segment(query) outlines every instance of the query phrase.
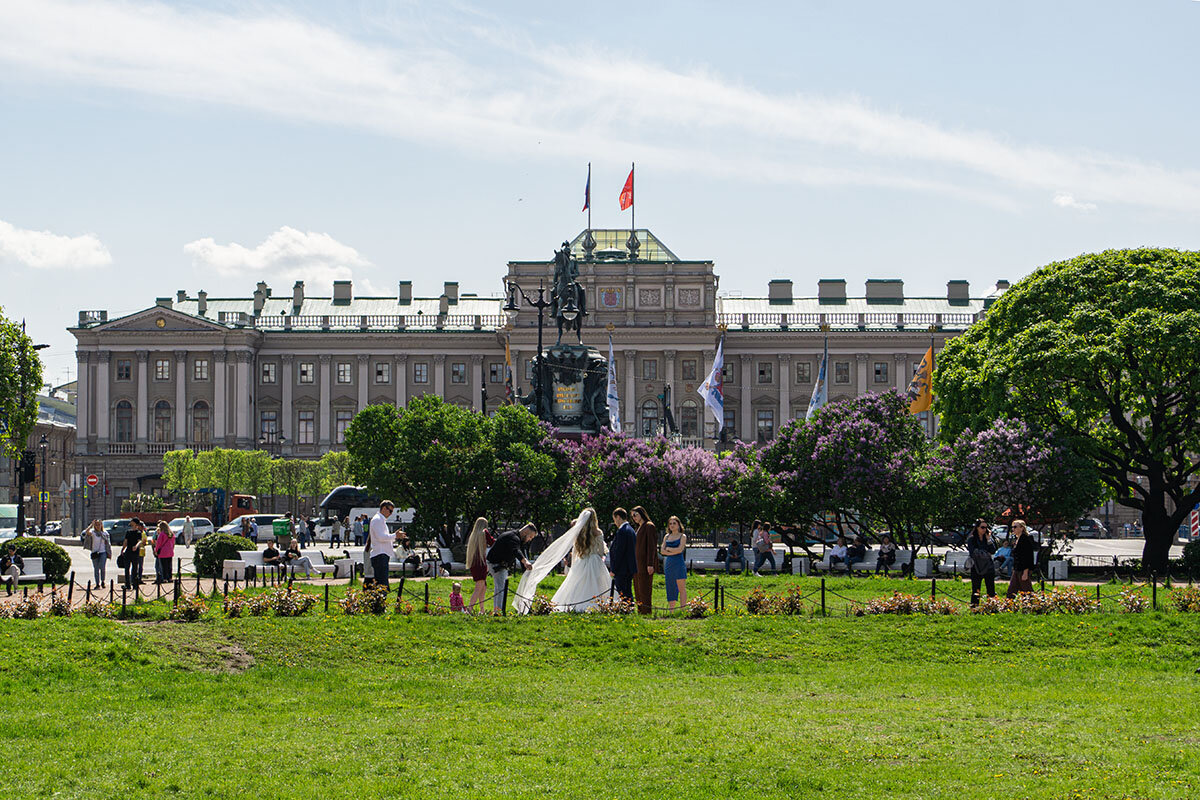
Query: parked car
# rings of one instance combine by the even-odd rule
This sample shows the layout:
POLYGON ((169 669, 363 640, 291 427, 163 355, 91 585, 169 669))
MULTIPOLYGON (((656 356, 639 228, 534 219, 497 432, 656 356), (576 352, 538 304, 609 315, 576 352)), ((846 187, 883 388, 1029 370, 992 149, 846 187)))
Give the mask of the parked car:
MULTIPOLYGON (((198 540, 208 535, 213 533, 215 529, 210 519, 193 515, 192 519, 194 535, 194 540, 198 540)), ((175 535, 177 543, 183 543, 182 534, 185 517, 178 517, 169 522, 169 528, 175 535)))
MULTIPOLYGON (((992 534, 997 543, 1002 542, 1009 536, 1009 526, 1005 525, 992 525, 992 534)), ((1027 534, 1031 536, 1036 543, 1042 544, 1042 536, 1041 532, 1033 528, 1027 528, 1027 534)))
POLYGON ((124 541, 126 535, 130 529, 130 520, 122 518, 120 519, 107 519, 102 522, 104 528, 110 537, 110 541, 115 553, 116 551, 124 541))
POLYGON ((269 535, 273 521, 281 518, 285 515, 277 514, 251 514, 244 515, 220 527, 217 532, 227 534, 240 535, 243 520, 247 518, 251 519, 255 522, 259 529, 259 539, 262 540, 269 535))
POLYGON ((1074 535, 1077 538, 1108 538, 1108 531, 1105 527, 1098 519, 1092 518, 1082 518, 1077 521, 1074 535))

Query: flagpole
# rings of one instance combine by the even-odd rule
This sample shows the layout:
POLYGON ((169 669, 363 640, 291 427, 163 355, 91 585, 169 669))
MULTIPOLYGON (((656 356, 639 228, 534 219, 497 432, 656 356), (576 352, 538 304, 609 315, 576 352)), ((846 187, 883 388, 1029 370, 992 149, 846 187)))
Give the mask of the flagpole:
POLYGON ((636 237, 636 190, 635 163, 631 162, 632 193, 631 194, 631 235, 636 237))
POLYGON ((934 334, 935 327, 931 325, 930 330, 930 347, 929 351, 930 355, 929 369, 930 399, 930 407, 928 411, 928 428, 930 441, 934 436, 934 413, 932 407, 932 377, 934 369, 934 349, 935 345, 934 334))
POLYGON ((588 177, 587 181, 588 193, 587 201, 588 209, 588 233, 590 234, 592 230, 592 219, 590 199, 590 188, 591 164, 589 161, 588 168, 588 177))

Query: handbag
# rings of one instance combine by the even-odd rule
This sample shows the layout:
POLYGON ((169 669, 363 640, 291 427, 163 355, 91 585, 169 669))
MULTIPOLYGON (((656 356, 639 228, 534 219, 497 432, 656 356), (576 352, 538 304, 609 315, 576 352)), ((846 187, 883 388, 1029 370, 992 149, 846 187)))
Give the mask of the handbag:
POLYGON ((722 547, 717 550, 714 560, 717 562, 725 562, 727 558, 728 553, 726 548, 722 547))
POLYGON ((129 551, 124 550, 117 556, 117 567, 123 569, 129 566, 129 551))

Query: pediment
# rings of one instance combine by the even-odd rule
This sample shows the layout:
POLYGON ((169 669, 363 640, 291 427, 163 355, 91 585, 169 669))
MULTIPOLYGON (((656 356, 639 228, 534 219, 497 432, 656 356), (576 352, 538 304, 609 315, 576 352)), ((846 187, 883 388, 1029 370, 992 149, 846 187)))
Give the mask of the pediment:
POLYGON ((155 306, 91 328, 92 331, 117 332, 210 332, 226 331, 227 327, 209 319, 198 317, 168 308, 155 306))

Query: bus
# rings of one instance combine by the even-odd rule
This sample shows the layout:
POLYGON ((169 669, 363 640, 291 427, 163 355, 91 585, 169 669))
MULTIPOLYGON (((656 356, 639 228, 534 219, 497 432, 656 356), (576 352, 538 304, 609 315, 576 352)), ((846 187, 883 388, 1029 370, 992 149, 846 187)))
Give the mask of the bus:
POLYGON ((0 540, 15 538, 17 534, 16 528, 17 522, 17 512, 18 506, 15 504, 0 504, 0 540))

